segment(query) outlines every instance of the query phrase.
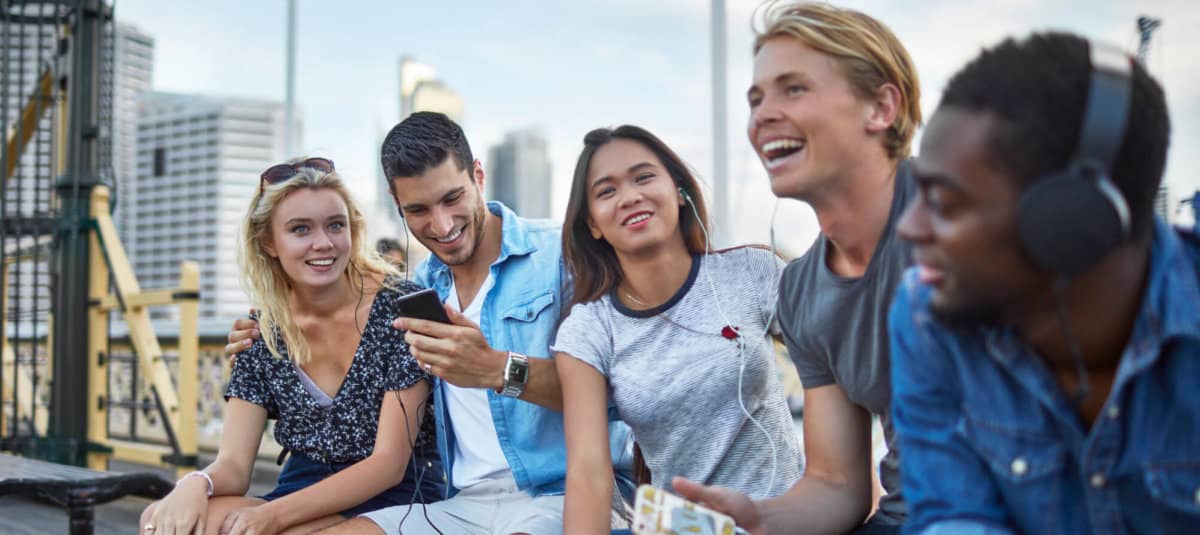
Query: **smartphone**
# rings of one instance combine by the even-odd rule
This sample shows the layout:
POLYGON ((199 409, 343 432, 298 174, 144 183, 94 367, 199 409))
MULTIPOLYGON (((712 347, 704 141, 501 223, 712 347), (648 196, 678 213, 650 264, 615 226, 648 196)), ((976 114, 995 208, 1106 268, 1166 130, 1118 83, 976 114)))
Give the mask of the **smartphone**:
POLYGON ((637 535, 695 534, 700 535, 723 535, 746 534, 745 530, 738 528, 732 518, 649 485, 642 485, 637 488, 632 525, 632 532, 637 535))
POLYGON ((446 313, 442 303, 434 289, 424 289, 403 296, 398 299, 397 304, 401 316, 433 321, 450 324, 450 320, 446 313))

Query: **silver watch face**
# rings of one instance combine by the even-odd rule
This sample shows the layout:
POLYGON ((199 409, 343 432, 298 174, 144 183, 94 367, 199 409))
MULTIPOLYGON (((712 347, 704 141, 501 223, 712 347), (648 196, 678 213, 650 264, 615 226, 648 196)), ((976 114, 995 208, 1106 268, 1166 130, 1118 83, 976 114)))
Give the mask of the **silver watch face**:
POLYGON ((506 374, 506 382, 520 385, 524 385, 528 379, 528 363, 521 361, 515 359, 510 359, 506 374))
POLYGON ((529 366, 527 357, 514 353, 510 353, 506 365, 504 376, 504 386, 500 394, 505 396, 514 397, 520 396, 523 392, 528 380, 529 366))

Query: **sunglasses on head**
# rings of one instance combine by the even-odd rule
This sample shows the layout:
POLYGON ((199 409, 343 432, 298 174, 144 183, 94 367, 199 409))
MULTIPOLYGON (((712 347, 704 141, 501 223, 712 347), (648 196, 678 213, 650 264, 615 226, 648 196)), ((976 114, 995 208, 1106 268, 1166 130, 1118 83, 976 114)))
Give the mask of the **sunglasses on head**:
POLYGON ((286 181, 297 175, 299 170, 305 168, 309 168, 328 173, 335 170, 333 161, 325 158, 315 157, 291 164, 284 163, 272 166, 265 170, 260 176, 260 195, 263 194, 266 184, 270 184, 275 185, 286 181))

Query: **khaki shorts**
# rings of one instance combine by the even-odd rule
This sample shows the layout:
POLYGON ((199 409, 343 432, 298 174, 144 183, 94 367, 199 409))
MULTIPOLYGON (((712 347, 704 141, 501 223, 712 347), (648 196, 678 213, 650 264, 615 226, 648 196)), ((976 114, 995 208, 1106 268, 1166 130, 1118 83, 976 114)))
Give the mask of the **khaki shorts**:
POLYGON ((528 533, 534 535, 556 535, 562 533, 563 495, 534 497, 518 489, 513 478, 507 478, 483 481, 461 491, 450 499, 433 503, 389 507, 360 515, 371 520, 389 534, 419 535, 454 534, 504 535, 515 533, 528 533))

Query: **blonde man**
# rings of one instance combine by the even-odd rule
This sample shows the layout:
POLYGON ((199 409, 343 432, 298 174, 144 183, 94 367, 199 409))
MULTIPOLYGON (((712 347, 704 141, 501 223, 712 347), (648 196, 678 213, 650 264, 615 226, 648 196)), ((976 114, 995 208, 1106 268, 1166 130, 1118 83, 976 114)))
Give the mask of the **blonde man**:
POLYGON ((844 533, 897 533, 906 516, 898 472, 898 455, 890 415, 889 357, 886 318, 893 292, 910 260, 909 248, 894 236, 893 225, 914 192, 908 161, 912 137, 921 120, 918 78, 908 53, 887 26, 862 13, 825 4, 787 2, 767 4, 755 44, 754 79, 747 93, 752 114, 748 128, 749 139, 767 170, 775 195, 802 200, 814 207, 822 232, 806 254, 789 264, 782 276, 778 312, 785 341, 805 388, 804 440, 808 464, 805 477, 781 497, 757 502, 730 490, 677 480, 673 486, 688 498, 709 503, 735 517, 739 525, 755 533, 844 533), (881 463, 880 480, 886 493, 877 506, 873 503, 871 417, 879 416, 890 451, 881 463))

